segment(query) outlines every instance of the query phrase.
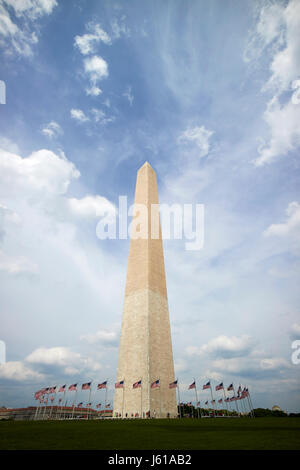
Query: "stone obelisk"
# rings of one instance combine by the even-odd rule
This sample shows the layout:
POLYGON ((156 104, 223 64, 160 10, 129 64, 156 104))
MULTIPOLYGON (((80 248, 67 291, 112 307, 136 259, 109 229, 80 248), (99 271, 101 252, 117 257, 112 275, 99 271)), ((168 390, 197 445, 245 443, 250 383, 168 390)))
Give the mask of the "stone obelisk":
POLYGON ((175 380, 167 294, 163 249, 159 214, 157 210, 159 206, 156 174, 147 161, 138 171, 134 205, 137 210, 136 217, 140 216, 139 210, 140 204, 147 208, 146 228, 148 236, 139 238, 131 233, 127 275, 119 354, 117 382, 124 381, 124 387, 115 389, 114 406, 114 416, 132 417, 136 416, 143 417, 177 417, 176 388, 170 389, 168 385, 175 380), (159 387, 151 389, 151 384, 159 379, 159 387), (156 219, 151 218, 151 207, 156 208, 152 213, 157 215, 156 219), (141 387, 133 388, 133 384, 141 380, 141 387))

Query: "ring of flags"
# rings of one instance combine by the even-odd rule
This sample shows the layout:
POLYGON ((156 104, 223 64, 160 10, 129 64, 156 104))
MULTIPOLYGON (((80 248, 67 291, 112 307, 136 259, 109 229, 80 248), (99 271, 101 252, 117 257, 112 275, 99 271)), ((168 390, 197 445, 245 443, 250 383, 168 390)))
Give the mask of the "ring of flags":
MULTIPOLYGON (((34 398, 47 406, 49 400, 53 403, 56 393, 66 393, 66 391, 78 391, 78 383, 74 383, 67 387, 67 383, 59 387, 55 386, 43 388, 34 393, 34 398)), ((249 393, 248 388, 239 386, 235 394, 233 383, 232 383, 226 388, 222 382, 215 386, 215 390, 218 391, 223 390, 224 394, 224 401, 222 397, 216 401, 220 404, 233 402, 249 397, 249 393), (231 397, 225 397, 225 389, 228 391, 233 391, 234 395, 231 397)), ((125 385, 125 380, 123 379, 115 383, 115 389, 124 389, 125 385)), ((81 390, 87 390, 91 391, 92 382, 86 382, 81 385, 81 390)), ((132 389, 142 388, 142 378, 132 384, 132 389)), ((151 383, 150 388, 155 389, 160 388, 160 378, 151 383)), ((106 389, 107 391, 107 380, 97 385, 97 390, 106 389)), ((178 379, 168 384, 168 389, 173 389, 178 387, 178 379)), ((211 380, 202 385, 202 390, 210 389, 212 394, 211 380)), ((188 386, 188 390, 195 389, 196 392, 196 381, 195 380, 188 386)), ((216 402, 212 395, 210 402, 213 406, 216 402)), ((197 401, 196 408, 200 407, 200 401, 197 401)), ((95 408, 100 408, 102 403, 98 403, 95 408)), ((83 401, 76 406, 81 407, 83 406, 83 401)), ((93 403, 89 402, 86 406, 91 407, 93 403)), ((110 403, 105 405, 105 409, 110 407, 110 403)), ((210 403, 208 400, 204 402, 206 406, 210 403)), ((58 401, 59 404, 63 403, 61 398, 58 401)), ((188 402, 187 405, 192 406, 192 402, 188 402)), ((184 405, 181 402, 179 406, 184 405)))

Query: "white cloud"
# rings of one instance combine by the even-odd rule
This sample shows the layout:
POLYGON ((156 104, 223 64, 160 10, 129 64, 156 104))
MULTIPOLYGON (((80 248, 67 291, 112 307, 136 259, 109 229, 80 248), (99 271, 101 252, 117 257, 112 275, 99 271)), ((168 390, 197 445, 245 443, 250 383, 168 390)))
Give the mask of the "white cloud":
POLYGON ((27 356, 25 360, 30 363, 37 364, 51 365, 66 366, 78 362, 80 359, 80 354, 72 352, 71 350, 65 347, 54 347, 52 348, 39 348, 35 350, 27 356))
POLYGON ((9 194, 15 195, 15 189, 17 184, 20 188, 38 191, 45 191, 48 193, 62 194, 66 192, 71 180, 76 179, 81 175, 72 163, 63 156, 58 156, 49 150, 43 149, 32 153, 29 157, 25 158, 15 154, 0 150, 0 169, 1 193, 5 196, 9 194))
POLYGON ((300 120, 300 105, 294 104, 291 100, 286 103, 281 105, 277 96, 275 96, 268 102, 266 111, 264 113, 264 118, 270 129, 271 136, 269 142, 265 145, 260 146, 258 150, 260 155, 254 162, 257 167, 273 161, 276 157, 285 155, 289 152, 295 150, 300 144, 300 128, 299 124, 300 120))
POLYGON ((290 331, 290 338, 294 340, 296 339, 300 339, 300 324, 296 323, 294 323, 291 328, 290 331))
MULTIPOLYGON (((264 4, 259 11, 254 29, 250 32, 248 41, 244 53, 244 60, 248 62, 258 58, 260 56, 267 46, 271 45, 271 43, 275 41, 280 44, 283 42, 284 14, 284 6, 277 4, 273 4, 264 4)), ((276 44, 274 48, 278 49, 278 44, 276 44)))
POLYGON ((0 270, 5 271, 12 275, 23 273, 27 273, 36 274, 38 271, 38 266, 34 263, 24 256, 9 256, 0 250, 0 270))
POLYGON ((125 24, 126 17, 124 14, 120 19, 114 18, 111 22, 111 27, 113 34, 114 39, 118 39, 122 36, 126 36, 129 37, 131 33, 130 28, 125 24))
POLYGON ((279 358, 265 358, 260 361, 260 365, 263 370, 274 370, 283 369, 291 367, 290 363, 288 363, 285 359, 279 358))
POLYGON ((180 142, 194 142, 200 148, 199 156, 202 157, 206 156, 209 152, 210 148, 210 139, 214 132, 207 129, 203 126, 198 127, 187 128, 179 137, 178 140, 180 142))
POLYGON ((95 122, 100 124, 105 125, 115 120, 115 117, 113 116, 107 116, 105 112, 103 110, 94 108, 90 111, 93 113, 95 122))
POLYGON ((116 331, 102 330, 98 330, 96 333, 87 335, 83 335, 80 339, 86 341, 90 344, 93 344, 100 343, 104 345, 111 346, 117 346, 119 341, 119 333, 116 331))
POLYGON ((53 9, 57 4, 56 0, 1 0, 0 5, 0 36, 2 35, 6 40, 4 41, 0 38, 0 46, 6 46, 6 53, 16 52, 22 55, 28 56, 32 54, 32 45, 38 43, 38 38, 34 30, 37 19, 45 15, 51 14, 53 9), (21 22, 19 27, 14 21, 14 14, 21 22))
POLYGON ((6 137, 2 136, 0 136, 0 148, 9 152, 18 154, 20 152, 19 148, 17 144, 6 137))
POLYGON ((132 106, 133 105, 134 97, 132 93, 132 87, 130 86, 129 85, 127 89, 123 94, 123 95, 129 102, 130 106, 132 106))
POLYGON ((32 19, 34 19, 45 14, 50 14, 55 6, 57 6, 57 0, 3 0, 6 5, 13 7, 16 16, 22 16, 26 15, 32 19))
POLYGON ((78 109, 71 109, 70 113, 72 118, 76 120, 81 123, 88 121, 89 119, 82 110, 78 109))
POLYGON ((50 121, 42 130, 41 132, 46 136, 50 138, 54 138, 62 134, 63 132, 61 127, 58 123, 54 121, 50 121))
POLYGON ((300 27, 300 2, 296 0, 291 0, 285 5, 270 3, 262 6, 255 30, 245 52, 246 60, 252 60, 258 57, 264 49, 269 52, 270 74, 269 78, 263 87, 262 91, 273 92, 273 97, 268 101, 266 110, 263 117, 270 129, 270 136, 269 141, 258 149, 259 157, 253 161, 256 166, 261 166, 271 162, 277 157, 283 156, 296 149, 300 144, 300 131, 299 127, 300 115, 300 106, 293 99, 290 95, 292 90, 300 76, 300 37, 299 33, 300 27))
POLYGON ((94 55, 94 56, 86 58, 84 61, 84 69, 90 80, 92 84, 94 84, 100 80, 104 79, 104 78, 108 77, 108 66, 106 61, 101 57, 97 55, 94 55))
POLYGON ((241 337, 229 337, 222 335, 213 339, 206 344, 201 347, 191 346, 187 347, 186 350, 187 354, 191 356, 200 356, 204 354, 209 354, 213 356, 222 357, 235 357, 244 356, 249 354, 253 348, 254 342, 252 338, 246 335, 242 335, 241 337))
POLYGON ((82 372, 95 371, 101 370, 101 366, 99 363, 88 357, 83 356, 80 354, 72 351, 66 347, 54 347, 52 348, 39 348, 35 350, 25 358, 25 361, 38 366, 54 366, 62 368, 65 374, 72 375, 82 372))
POLYGON ((110 45, 111 43, 111 39, 107 33, 101 28, 99 24, 90 24, 86 26, 90 31, 89 33, 81 36, 77 35, 74 40, 74 44, 80 51, 84 55, 90 54, 94 52, 96 44, 100 42, 110 45))
POLYGON ((286 31, 285 32, 285 47, 277 52, 274 56, 270 67, 272 74, 268 83, 269 86, 274 86, 281 91, 287 90, 290 86, 291 82, 300 76, 300 56, 299 52, 300 48, 300 37, 299 33, 300 27, 300 2, 297 0, 291 0, 287 5, 283 12, 283 17, 285 24, 286 31))
POLYGON ((102 91, 98 86, 92 85, 92 86, 86 89, 86 93, 87 95, 96 96, 100 95, 102 92, 102 91))
POLYGON ((273 224, 264 232, 264 236, 278 236, 283 237, 295 234, 297 236, 300 238, 300 204, 294 201, 289 204, 286 210, 286 216, 287 214, 286 222, 278 224, 273 224))
POLYGON ((95 218, 104 214, 104 213, 116 214, 116 209, 114 205, 109 201, 105 198, 97 195, 95 196, 88 195, 81 199, 71 198, 70 197, 67 201, 69 208, 73 214, 80 217, 95 218))
POLYGON ((44 379, 44 375, 40 373, 33 370, 21 362, 17 361, 10 361, 0 365, 0 378, 5 380, 9 380, 26 382, 39 381, 44 379))

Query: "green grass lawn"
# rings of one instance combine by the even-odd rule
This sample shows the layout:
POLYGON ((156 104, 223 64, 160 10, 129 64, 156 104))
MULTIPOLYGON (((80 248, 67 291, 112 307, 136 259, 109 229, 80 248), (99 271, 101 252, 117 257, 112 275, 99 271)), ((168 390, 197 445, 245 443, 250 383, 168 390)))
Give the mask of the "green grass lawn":
POLYGON ((77 421, 19 421, 0 422, 0 449, 96 449, 123 450, 158 449, 162 450, 171 449, 184 449, 188 450, 197 449, 289 449, 300 450, 300 418, 289 418, 223 419, 213 419, 151 420, 135 420, 121 421, 117 420, 77 421))

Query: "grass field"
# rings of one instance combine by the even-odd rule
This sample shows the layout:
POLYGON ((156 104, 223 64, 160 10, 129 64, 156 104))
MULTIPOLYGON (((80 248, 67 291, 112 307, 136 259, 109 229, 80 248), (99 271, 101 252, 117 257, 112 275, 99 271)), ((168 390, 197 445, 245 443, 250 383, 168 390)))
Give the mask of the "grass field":
POLYGON ((300 418, 216 419, 148 420, 137 420, 119 421, 115 420, 79 421, 19 421, 0 422, 0 449, 96 449, 121 450, 130 449, 134 450, 147 449, 173 450, 178 449, 188 450, 197 449, 249 449, 253 450, 264 449, 286 449, 300 450, 300 418))

